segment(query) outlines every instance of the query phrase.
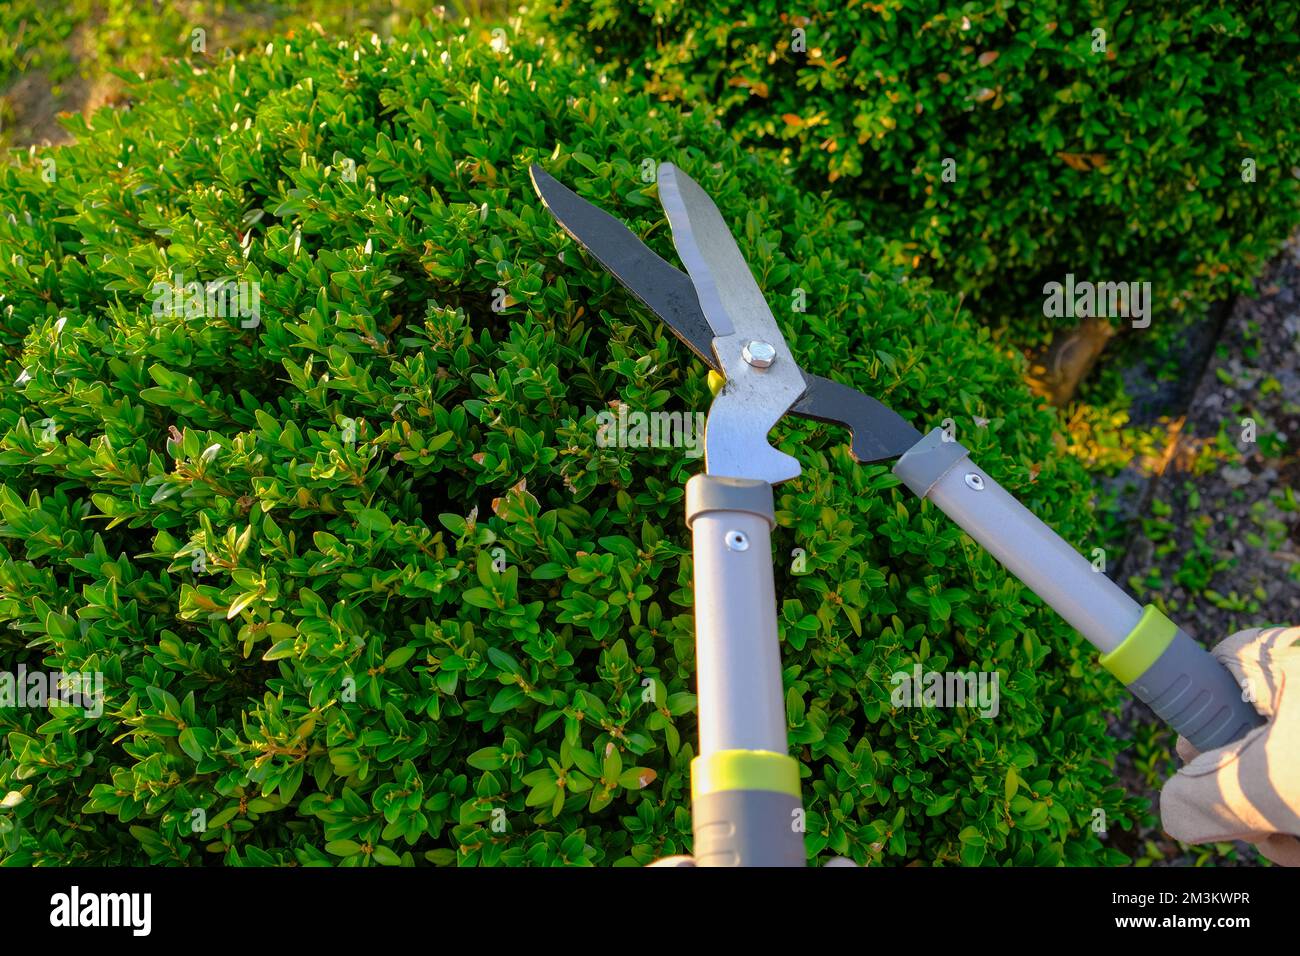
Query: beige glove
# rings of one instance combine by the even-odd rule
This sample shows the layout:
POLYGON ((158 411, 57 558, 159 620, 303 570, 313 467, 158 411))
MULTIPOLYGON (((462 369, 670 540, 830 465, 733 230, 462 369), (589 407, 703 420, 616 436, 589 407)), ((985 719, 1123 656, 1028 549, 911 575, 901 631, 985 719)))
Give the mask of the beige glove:
POLYGON ((1212 652, 1245 688, 1254 692, 1254 706, 1269 722, 1229 745, 1200 754, 1181 736, 1176 745, 1185 765, 1163 787, 1160 804, 1163 827, 1172 837, 1191 844, 1237 839, 1255 843, 1263 856, 1282 865, 1300 867, 1300 646, 1292 646, 1300 637, 1300 627, 1244 630, 1221 642, 1212 652))

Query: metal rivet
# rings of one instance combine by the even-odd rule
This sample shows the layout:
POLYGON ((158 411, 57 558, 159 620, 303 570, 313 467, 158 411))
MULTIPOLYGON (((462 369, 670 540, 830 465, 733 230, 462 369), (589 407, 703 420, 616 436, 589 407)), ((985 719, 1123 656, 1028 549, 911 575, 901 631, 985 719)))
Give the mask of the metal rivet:
POLYGON ((754 340, 747 343, 742 350, 742 355, 746 362, 755 368, 769 368, 776 360, 776 349, 772 344, 759 340, 754 340))
POLYGON ((984 488, 984 483, 982 477, 978 474, 973 472, 966 474, 964 478, 965 484, 973 490, 981 492, 984 488))
POLYGON ((724 539, 727 547, 730 551, 741 552, 746 551, 749 546, 749 541, 747 536, 743 532, 736 530, 730 530, 726 534, 724 539))

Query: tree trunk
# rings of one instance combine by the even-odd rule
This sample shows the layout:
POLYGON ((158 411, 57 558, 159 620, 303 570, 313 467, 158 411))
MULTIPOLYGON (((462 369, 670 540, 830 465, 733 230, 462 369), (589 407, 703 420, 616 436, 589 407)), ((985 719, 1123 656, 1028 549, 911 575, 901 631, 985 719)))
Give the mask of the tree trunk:
POLYGON ((1076 327, 1058 332, 1048 346, 1030 355, 1027 381, 1032 390, 1046 398, 1054 406, 1062 407, 1072 399, 1077 389, 1117 330, 1110 322, 1102 318, 1089 317, 1085 319, 1076 327))

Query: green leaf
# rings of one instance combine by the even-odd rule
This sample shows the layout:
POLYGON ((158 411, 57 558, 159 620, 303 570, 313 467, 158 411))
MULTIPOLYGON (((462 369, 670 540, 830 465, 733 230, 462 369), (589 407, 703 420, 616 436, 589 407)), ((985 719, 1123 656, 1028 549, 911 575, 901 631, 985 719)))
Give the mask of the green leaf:
POLYGON ((228 620, 236 617, 246 608, 259 599, 261 595, 260 592, 247 592, 240 595, 232 602, 227 611, 226 616, 228 620))
POLYGON ((474 768, 487 771, 501 770, 504 765, 504 761, 501 749, 497 747, 487 747, 476 751, 467 758, 467 763, 474 768))
POLYGON ((928 806, 925 812, 927 817, 935 817, 944 815, 951 810, 955 803, 957 795, 954 792, 937 798, 928 806))
POLYGON ((1045 827, 1048 821, 1049 809, 1045 802, 1035 802, 1017 823, 1024 830, 1036 830, 1045 827))
POLYGON ((377 509, 366 508, 356 513, 356 518, 358 526, 367 531, 383 533, 390 530, 392 526, 391 519, 383 512, 377 509))
POLYGON ((657 773, 653 769, 644 767, 632 767, 622 772, 618 778, 618 782, 621 787, 631 790, 642 790, 657 778, 657 773))
POLYGON ((390 866, 396 866, 400 865, 401 861, 397 854, 388 847, 381 845, 377 845, 373 847, 371 855, 374 860, 381 865, 390 866))
POLYGON ((467 603, 482 608, 495 610, 500 607, 498 600, 482 587, 469 589, 463 592, 461 598, 467 603))
POLYGON ((616 785, 622 772, 622 762, 620 753, 616 747, 609 746, 602 765, 601 779, 611 788, 616 785))
POLYGON ((501 689, 495 696, 489 708, 490 712, 496 714, 504 713, 513 709, 527 700, 527 696, 522 689, 516 686, 509 686, 501 689))
POLYGON ((404 666, 416 653, 416 648, 413 646, 407 646, 396 649, 385 658, 384 664, 385 670, 395 670, 404 666))
POLYGON ((181 731, 178 738, 178 742, 184 752, 194 760, 199 761, 204 756, 203 747, 195 733, 194 728, 188 727, 181 731))
POLYGON ((539 783, 531 789, 525 800, 525 806, 541 806, 552 802, 556 795, 558 789, 554 777, 549 777, 539 783))
POLYGON ((986 846, 982 843, 977 844, 973 843, 963 843, 961 847, 959 856, 962 865, 970 867, 979 866, 983 861, 986 854, 986 846))
POLYGON ((296 639, 286 639, 274 643, 262 656, 262 660, 267 661, 273 661, 294 656, 294 651, 297 643, 296 639))
POLYGON ((467 529, 467 524, 464 518, 458 515, 446 513, 438 514, 438 521, 446 528, 458 537, 463 537, 467 529))

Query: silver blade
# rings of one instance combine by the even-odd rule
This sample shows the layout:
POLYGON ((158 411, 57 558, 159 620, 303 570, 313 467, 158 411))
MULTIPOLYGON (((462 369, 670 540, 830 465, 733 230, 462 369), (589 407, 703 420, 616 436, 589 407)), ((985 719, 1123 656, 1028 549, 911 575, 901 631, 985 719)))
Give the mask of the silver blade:
POLYGON ((671 226, 675 246, 694 285, 702 311, 716 335, 712 346, 726 380, 709 411, 705 436, 706 472, 729 477, 758 478, 774 484, 800 475, 799 461, 769 446, 766 435, 806 390, 804 379, 748 265, 714 202, 694 180, 671 164, 662 163, 658 175, 660 199, 671 226), (775 360, 767 367, 757 367, 744 359, 744 350, 753 342, 765 342, 775 350, 775 360))

